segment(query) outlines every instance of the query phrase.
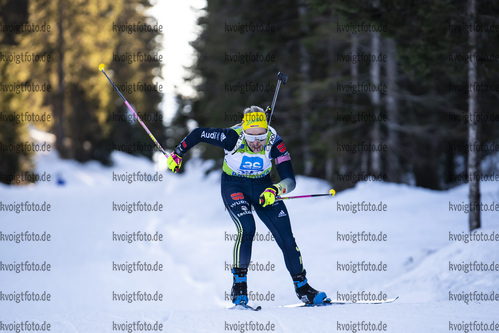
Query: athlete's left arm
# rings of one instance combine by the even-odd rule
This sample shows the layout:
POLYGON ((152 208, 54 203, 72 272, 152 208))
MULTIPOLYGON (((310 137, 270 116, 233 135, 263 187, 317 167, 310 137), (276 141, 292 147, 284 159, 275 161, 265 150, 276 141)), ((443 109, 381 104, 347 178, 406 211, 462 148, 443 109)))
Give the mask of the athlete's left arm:
POLYGON ((277 171, 281 179, 279 183, 273 185, 278 189, 277 196, 288 193, 294 190, 296 185, 296 181, 289 153, 286 148, 282 139, 278 136, 271 149, 270 157, 274 159, 277 171))

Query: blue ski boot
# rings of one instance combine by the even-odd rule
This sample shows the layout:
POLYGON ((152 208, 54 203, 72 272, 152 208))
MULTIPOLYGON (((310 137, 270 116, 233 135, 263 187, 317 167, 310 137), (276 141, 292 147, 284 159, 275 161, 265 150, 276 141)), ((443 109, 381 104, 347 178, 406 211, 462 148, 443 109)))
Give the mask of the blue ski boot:
POLYGON ((299 274, 292 276, 296 294, 299 299, 307 305, 316 304, 321 304, 329 300, 325 292, 321 292, 316 290, 309 285, 306 276, 306 270, 303 270, 303 272, 299 274))
POLYGON ((231 298, 233 303, 237 305, 242 304, 246 305, 248 303, 247 288, 247 268, 232 268, 233 278, 233 283, 231 291, 231 298))

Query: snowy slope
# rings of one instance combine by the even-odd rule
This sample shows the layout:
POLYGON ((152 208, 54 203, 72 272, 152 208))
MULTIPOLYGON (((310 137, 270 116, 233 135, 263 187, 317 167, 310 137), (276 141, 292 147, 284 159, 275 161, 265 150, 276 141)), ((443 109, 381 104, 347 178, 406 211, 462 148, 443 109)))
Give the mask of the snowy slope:
MULTIPOLYGON (((142 331, 126 324, 149 324, 159 332, 250 332, 254 331, 299 332, 366 331, 367 326, 354 326, 359 322, 385 325, 388 332, 448 332, 451 325, 472 321, 499 323, 499 301, 452 301, 450 297, 462 298, 464 293, 499 293, 499 271, 451 271, 451 267, 462 267, 463 263, 499 264, 499 241, 451 241, 449 235, 463 235, 467 229, 467 213, 450 210, 451 205, 461 204, 468 198, 466 185, 444 192, 379 182, 365 182, 331 197, 287 201, 295 237, 300 248, 310 283, 334 298, 361 292, 401 297, 396 303, 379 305, 352 304, 322 308, 285 308, 281 306, 298 303, 280 251, 274 241, 268 241, 268 229, 258 220, 257 231, 263 240, 255 241, 253 247, 253 269, 249 275, 249 288, 263 310, 259 312, 227 310, 231 303, 225 299, 232 282, 230 268, 235 227, 223 207, 220 196, 220 172, 203 175, 211 163, 191 160, 182 176, 159 170, 147 160, 113 152, 114 167, 107 168, 93 162, 82 165, 72 161, 60 161, 54 153, 37 155, 37 172, 53 175, 52 181, 19 187, 0 186, 0 201, 5 204, 25 202, 51 203, 51 212, 0 212, 1 231, 5 236, 26 232, 51 235, 51 242, 14 242, 0 237, 0 261, 6 265, 25 261, 51 264, 51 271, 14 273, 4 267, 0 272, 0 332, 22 322, 51 323, 51 332, 83 332, 142 331), (163 206, 162 211, 136 212, 113 211, 113 203, 120 205, 139 201, 163 206), (49 302, 13 302, 4 297, 26 291, 52 294, 49 302), (138 262, 162 265, 162 270, 130 273, 116 270, 117 265, 138 262), (359 262, 386 265, 386 271, 354 273, 338 269, 359 262), (162 241, 118 241, 112 235, 126 235, 134 232, 163 235, 162 241), (139 172, 163 177, 161 181, 133 182, 116 181, 116 177, 139 172), (116 298, 135 292, 162 295, 161 301, 121 301, 116 298), (350 207, 359 202, 387 205, 384 212, 360 211, 353 213, 350 207), (350 241, 353 235, 362 232, 385 236, 387 241, 350 241), (58 187, 53 178, 63 178, 66 184, 58 187)), ((328 183, 315 179, 298 177, 298 187, 291 195, 328 192, 328 183)), ((483 212, 481 234, 499 234, 499 212, 483 212)), ((495 182, 483 182, 482 199, 484 203, 499 203, 499 188, 495 182)))

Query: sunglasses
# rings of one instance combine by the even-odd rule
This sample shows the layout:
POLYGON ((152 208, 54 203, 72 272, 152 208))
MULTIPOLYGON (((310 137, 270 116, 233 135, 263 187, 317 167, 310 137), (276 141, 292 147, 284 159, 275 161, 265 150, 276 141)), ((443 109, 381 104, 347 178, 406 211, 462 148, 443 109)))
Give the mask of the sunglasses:
POLYGON ((260 141, 266 141, 267 137, 267 133, 258 135, 253 135, 247 134, 246 132, 244 133, 246 141, 251 142, 253 142, 257 140, 260 141))

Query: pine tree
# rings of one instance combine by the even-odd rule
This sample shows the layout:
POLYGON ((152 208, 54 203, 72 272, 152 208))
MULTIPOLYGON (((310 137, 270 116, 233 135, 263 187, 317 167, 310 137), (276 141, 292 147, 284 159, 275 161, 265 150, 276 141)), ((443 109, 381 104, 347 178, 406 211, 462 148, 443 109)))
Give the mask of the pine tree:
MULTIPOLYGON (((199 58, 192 70, 192 82, 197 82, 198 97, 191 101, 180 96, 182 111, 175 131, 184 135, 187 131, 186 121, 191 125, 224 127, 236 123, 244 107, 254 104, 264 106, 270 103, 272 92, 239 93, 235 84, 267 80, 270 84, 278 71, 286 72, 291 78, 281 91, 272 124, 284 138, 291 153, 299 153, 301 158, 292 160, 296 172, 332 180, 337 189, 352 186, 357 180, 342 180, 343 176, 373 175, 397 182, 403 182, 434 189, 446 189, 457 184, 454 177, 459 171, 459 160, 467 159, 468 153, 450 149, 452 145, 467 143, 467 123, 451 120, 453 116, 467 117, 467 95, 451 87, 467 80, 467 63, 452 60, 454 54, 469 53, 467 34, 454 32, 453 25, 465 25, 465 1, 439 1, 403 2, 392 0, 367 1, 355 0, 328 2, 321 0, 264 3, 212 0, 207 2, 206 15, 198 21, 204 31, 193 44, 199 58), (275 63, 247 62, 243 64, 227 61, 227 55, 263 51, 275 55, 275 63), (248 23, 273 23, 277 27, 274 33, 235 33, 229 29, 248 23), (388 150, 380 153, 343 151, 340 146, 371 142, 386 144, 388 150), (373 81, 387 88, 375 93, 367 91, 352 92, 342 89, 373 81), (354 31, 358 24, 379 29, 375 31, 354 31), (353 56, 371 55, 369 60, 352 61, 353 56), (359 116, 368 116, 377 120, 355 121, 359 116)), ((477 80, 489 83, 497 82, 498 62, 478 60, 477 80)), ((481 31, 477 37, 477 52, 492 53, 499 41, 497 31, 481 31)), ((492 24, 498 5, 493 2, 483 2, 477 5, 477 23, 492 24)), ((482 115, 493 116, 494 93, 478 93, 477 100, 482 115)), ((479 122, 483 142, 496 142, 499 130, 493 123, 479 122)), ((203 158, 215 158, 220 162, 222 156, 218 150, 200 144, 203 158)))
MULTIPOLYGON (((33 172, 32 152, 23 148, 23 143, 31 142, 28 130, 28 122, 23 120, 21 117, 24 110, 20 109, 18 105, 23 98, 28 98, 32 93, 26 92, 17 94, 15 89, 11 92, 9 91, 0 93, 0 113, 2 117, 0 121, 0 182, 7 184, 19 184, 20 180, 24 182, 25 177, 19 177, 19 175, 29 172, 33 172)), ((0 3, 0 20, 1 24, 8 28, 3 30, 0 34, 0 53, 7 58, 19 55, 19 34, 14 31, 10 32, 11 28, 15 28, 27 22, 28 13, 27 6, 27 1, 4 1, 0 3)), ((17 83, 19 84, 30 83, 29 80, 23 82, 15 75, 23 64, 19 63, 12 57, 12 61, 0 61, 0 84, 12 87, 17 83)))
MULTIPOLYGON (((117 18, 113 23, 113 39, 117 41, 114 47, 112 60, 109 65, 113 75, 112 79, 117 85, 126 88, 121 92, 139 115, 146 126, 160 143, 166 141, 166 136, 162 114, 159 107, 162 97, 163 87, 156 81, 155 77, 160 77, 160 71, 162 63, 159 53, 161 32, 163 28, 153 18, 146 15, 146 10, 151 8, 151 2, 143 0, 123 1, 123 6, 117 18), (116 28, 116 26, 133 28, 133 24, 146 28, 129 33, 116 28)), ((114 150, 118 150, 137 155, 141 155, 152 158, 153 152, 158 150, 153 142, 132 114, 123 103, 119 95, 112 91, 112 87, 108 85, 106 92, 112 96, 113 106, 108 120, 112 127, 112 142, 114 150)))
POLYGON ((45 22, 52 28, 46 39, 33 34, 21 39, 19 48, 50 55, 53 61, 31 64, 14 74, 19 78, 36 82, 48 82, 52 88, 50 92, 43 94, 33 94, 28 101, 20 101, 19 107, 48 111, 53 117, 52 130, 56 135, 56 147, 61 157, 75 159, 81 162, 96 160, 109 165, 111 152, 122 143, 136 143, 135 147, 145 148, 134 152, 145 156, 152 157, 151 141, 142 129, 129 124, 119 117, 126 108, 107 80, 98 70, 99 63, 107 64, 106 70, 116 83, 124 85, 125 90, 131 86, 135 92, 127 98, 144 117, 144 121, 159 140, 164 140, 164 127, 158 106, 161 100, 161 87, 155 84, 153 78, 159 75, 161 65, 155 52, 160 44, 158 26, 154 29, 144 29, 144 25, 151 25, 150 19, 143 12, 152 6, 148 1, 76 1, 64 1, 30 0, 28 9, 30 22, 45 22), (141 25, 143 31, 128 33, 127 27, 141 25), (135 56, 132 64, 122 58, 129 55, 135 56), (130 131, 119 134, 122 129, 128 127, 130 131), (125 24, 124 32, 118 31, 125 24), (143 56, 137 60, 137 55, 143 56))
MULTIPOLYGON (((257 105, 263 108, 270 105, 276 84, 276 74, 280 71, 286 73, 298 58, 297 45, 298 29, 296 25, 298 21, 298 11, 295 3, 289 4, 293 11, 283 9, 283 2, 263 3, 246 1, 242 3, 215 0, 207 2, 206 15, 200 18, 198 24, 203 27, 202 33, 192 44, 198 56, 197 62, 193 70, 193 78, 199 82, 196 86, 199 96, 192 101, 192 110, 190 115, 196 122, 199 127, 229 127, 240 122, 245 108, 252 105, 257 105), (259 60, 250 57, 258 55, 265 58, 259 60), (241 11, 241 6, 245 6, 246 10, 241 11)), ((279 111, 274 114, 272 122, 289 145, 299 147, 292 135, 287 140, 287 134, 295 132, 295 117, 301 116, 296 103, 291 102, 291 97, 295 93, 299 83, 297 71, 288 84, 281 89, 276 107, 279 111)), ((200 145, 197 150, 202 152, 204 158, 216 158, 220 167, 222 155, 219 150, 207 145, 200 145)), ((299 169, 303 167, 298 160, 297 165, 299 169)))
POLYGON ((113 18, 120 5, 110 1, 61 1, 31 0, 29 4, 30 22, 46 22, 52 28, 48 38, 40 38, 36 36, 29 36, 21 41, 21 47, 30 48, 39 52, 46 52, 51 55, 53 61, 34 64, 28 68, 29 77, 34 80, 50 82, 53 89, 31 106, 35 108, 48 107, 54 118, 53 130, 56 135, 56 146, 60 155, 65 158, 73 158, 81 162, 95 159, 108 164, 110 151, 104 143, 110 137, 110 125, 105 123, 111 99, 105 93, 108 83, 98 75, 98 64, 111 58, 113 42, 110 29, 102 29, 113 18))

